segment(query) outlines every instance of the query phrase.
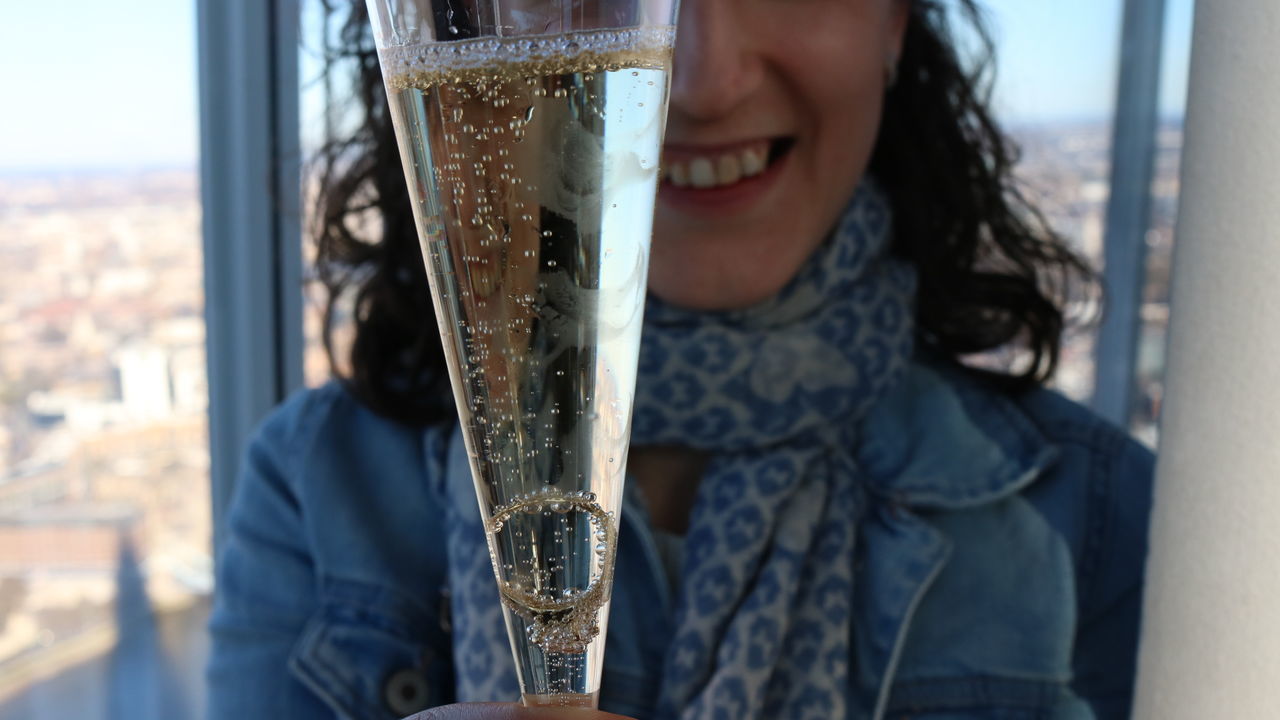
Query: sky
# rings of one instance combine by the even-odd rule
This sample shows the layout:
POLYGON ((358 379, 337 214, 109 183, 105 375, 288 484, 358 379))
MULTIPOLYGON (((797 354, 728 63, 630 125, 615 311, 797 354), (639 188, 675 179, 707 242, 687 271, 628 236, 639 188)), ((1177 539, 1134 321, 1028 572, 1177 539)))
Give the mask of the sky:
POLYGON ((0 106, 0 170, 72 168, 137 167, 194 163, 198 146, 194 20, 196 0, 61 0, 57 2, 27 1, 6 3, 0 13, 0 86, 5 90, 0 106))
MULTIPOLYGON (((1005 121, 1022 123, 1068 119, 1093 119, 1109 116, 1114 106, 1117 62, 1123 7, 1123 0, 987 0, 1000 65, 997 72, 996 111, 1005 121)), ((1180 117, 1186 101, 1186 84, 1194 0, 1166 0, 1166 24, 1164 36, 1160 113, 1164 117, 1180 117)))
MULTIPOLYGON (((0 108, 0 171, 131 168, 194 164, 198 153, 195 20, 195 0, 64 0, 14 3, 0 11, 0 82, 6 100, 0 108)), ((987 0, 999 54, 996 97, 997 114, 1009 123, 1106 118, 1114 104, 1115 70, 1123 0, 987 0)), ((1183 108, 1193 0, 1168 0, 1161 112, 1165 117, 1179 117, 1183 108)))

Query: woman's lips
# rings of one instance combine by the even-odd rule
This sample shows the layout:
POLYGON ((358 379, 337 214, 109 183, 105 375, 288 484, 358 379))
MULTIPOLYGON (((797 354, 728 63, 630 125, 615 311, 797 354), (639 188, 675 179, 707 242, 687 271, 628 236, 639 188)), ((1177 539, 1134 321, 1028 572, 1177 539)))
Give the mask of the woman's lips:
POLYGON ((713 147, 669 146, 664 147, 662 180, 658 194, 662 201, 682 208, 697 211, 720 211, 740 209, 756 201, 773 185, 785 164, 792 143, 791 139, 764 139, 730 145, 713 147))

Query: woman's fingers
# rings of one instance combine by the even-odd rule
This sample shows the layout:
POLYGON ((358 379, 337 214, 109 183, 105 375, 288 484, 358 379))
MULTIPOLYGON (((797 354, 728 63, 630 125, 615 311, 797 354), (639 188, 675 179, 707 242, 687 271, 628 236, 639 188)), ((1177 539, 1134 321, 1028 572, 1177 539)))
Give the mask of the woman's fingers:
POLYGON ((404 720, 631 720, 622 716, 604 712, 579 708, 540 707, 534 708, 525 707, 517 704, 499 703, 461 703, 425 710, 404 720))

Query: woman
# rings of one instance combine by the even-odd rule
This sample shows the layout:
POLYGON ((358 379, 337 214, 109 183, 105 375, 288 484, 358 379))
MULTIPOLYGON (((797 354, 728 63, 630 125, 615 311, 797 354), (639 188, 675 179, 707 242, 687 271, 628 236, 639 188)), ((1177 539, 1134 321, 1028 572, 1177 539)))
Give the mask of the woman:
MULTIPOLYGON (((1152 458, 1122 433, 1041 386, 1054 371, 1067 302, 1091 288, 1089 274, 1012 186, 1010 150, 989 116, 981 73, 962 68, 944 4, 930 0, 687 0, 683 4, 651 266, 650 291, 601 707, 637 718, 1009 717, 1120 718, 1127 716, 1133 680, 1152 458), (1006 372, 967 369, 965 355, 1012 349, 1020 364, 1006 372)), ((363 17, 356 11, 344 31, 357 61, 364 123, 352 137, 331 146, 321 209, 319 269, 332 294, 356 288, 356 332, 345 382, 296 396, 266 421, 251 445, 220 558, 211 671, 213 718, 390 718, 453 702, 419 717, 541 717, 547 713, 470 702, 515 698, 517 693, 440 354, 400 168, 363 17), (367 208, 380 211, 378 231, 355 233, 367 208)), ((973 2, 957 0, 955 12, 982 29, 973 2)))

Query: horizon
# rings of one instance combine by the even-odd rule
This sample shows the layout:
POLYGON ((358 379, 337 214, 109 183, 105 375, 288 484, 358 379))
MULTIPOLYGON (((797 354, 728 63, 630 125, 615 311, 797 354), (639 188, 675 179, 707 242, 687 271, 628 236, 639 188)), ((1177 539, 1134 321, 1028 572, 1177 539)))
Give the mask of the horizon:
MULTIPOLYGON (((142 175, 170 172, 198 172, 200 163, 198 158, 141 164, 108 163, 79 166, 71 165, 15 166, 0 165, 0 180, 39 178, 49 179, 69 177, 142 175)), ((1085 116, 1011 121, 1002 123, 1005 132, 1010 135, 1056 128, 1065 129, 1092 126, 1111 126, 1111 117, 1085 116)), ((1179 127, 1184 123, 1185 116, 1157 117, 1157 129, 1179 127)))

